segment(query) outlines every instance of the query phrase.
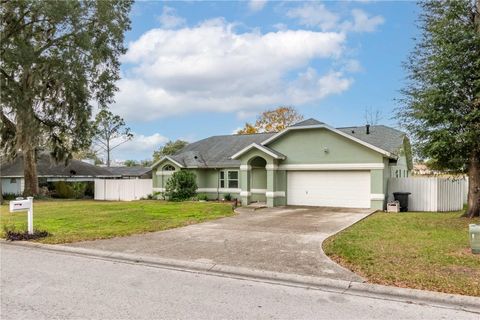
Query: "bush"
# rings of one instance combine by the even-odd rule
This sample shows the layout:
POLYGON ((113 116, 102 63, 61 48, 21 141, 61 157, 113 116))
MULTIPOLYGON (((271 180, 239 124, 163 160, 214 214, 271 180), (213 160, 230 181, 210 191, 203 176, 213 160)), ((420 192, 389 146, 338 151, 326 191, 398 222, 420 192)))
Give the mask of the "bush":
POLYGON ((72 199, 80 199, 84 198, 87 192, 89 193, 92 191, 88 190, 90 182, 70 182, 58 181, 54 183, 55 193, 55 197, 59 198, 72 199))
POLYGON ((182 170, 174 172, 172 175, 167 181, 165 191, 165 195, 168 200, 177 201, 181 201, 186 200, 192 197, 196 194, 197 187, 196 180, 196 175, 190 171, 182 170))
POLYGON ((208 199, 208 198, 207 194, 199 194, 197 197, 198 200, 201 201, 207 201, 208 199))
POLYGON ((12 193, 4 193, 3 196, 3 200, 7 201, 14 200, 18 197, 21 197, 21 195, 19 195, 12 193))
POLYGON ((232 195, 229 193, 228 193, 224 195, 224 199, 227 201, 231 201, 232 199, 232 195))
POLYGON ((33 234, 28 234, 28 231, 26 230, 17 231, 14 225, 12 226, 4 226, 3 230, 4 232, 4 236, 7 240, 14 241, 28 240, 32 240, 49 236, 50 234, 46 231, 39 230, 35 229, 33 230, 33 234))
POLYGON ((73 190, 66 182, 62 181, 58 181, 54 183, 55 192, 55 196, 59 198, 73 198, 74 196, 74 192, 73 190))

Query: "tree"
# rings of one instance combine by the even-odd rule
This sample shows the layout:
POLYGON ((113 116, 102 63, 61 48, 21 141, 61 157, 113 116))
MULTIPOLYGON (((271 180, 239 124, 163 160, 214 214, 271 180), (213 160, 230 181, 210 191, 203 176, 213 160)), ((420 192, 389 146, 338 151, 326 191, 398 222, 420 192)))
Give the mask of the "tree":
POLYGON ((237 134, 247 134, 269 132, 278 132, 282 130, 291 125, 303 120, 303 116, 298 113, 295 108, 286 106, 282 106, 277 108, 273 110, 268 110, 260 114, 257 118, 255 124, 246 123, 244 128, 237 131, 237 134))
POLYGON ((366 108, 365 111, 365 120, 366 124, 371 125, 377 125, 382 119, 383 118, 382 113, 381 111, 377 109, 373 110, 372 108, 366 108))
POLYGON ((106 109, 102 109, 96 116, 93 127, 94 127, 94 143, 106 153, 106 163, 107 167, 110 167, 111 152, 119 146, 129 141, 133 138, 130 128, 126 127, 123 118, 117 115, 115 115, 106 109))
POLYGON ((175 201, 181 201, 186 200, 192 197, 196 194, 197 187, 196 180, 196 176, 193 172, 184 170, 180 170, 173 173, 171 177, 167 181, 165 188, 165 195, 168 200, 175 201))
POLYGON ((178 140, 173 141, 169 141, 163 146, 158 150, 153 152, 153 162, 155 162, 159 160, 163 157, 167 155, 171 155, 175 153, 183 148, 188 145, 188 142, 183 140, 178 139, 178 140))
POLYGON ((100 158, 97 151, 90 147, 91 148, 84 149, 73 153, 73 159, 82 160, 86 159, 90 159, 93 160, 95 165, 102 164, 103 164, 103 162, 100 158))
POLYGON ((139 163, 135 160, 126 160, 125 162, 124 160, 124 165, 127 167, 131 167, 139 165, 137 164, 139 163))
POLYGON ((90 122, 92 103, 104 108, 112 101, 116 88, 115 84, 119 77, 119 56, 125 53, 124 40, 124 33, 130 26, 129 13, 132 2, 128 0, 88 1, 48 1, 2 0, 0 12, 0 136, 0 148, 12 158, 16 156, 17 151, 22 151, 24 161, 25 195, 38 195, 38 181, 36 163, 36 150, 41 144, 49 148, 53 157, 58 161, 71 159, 73 152, 89 147, 91 137, 90 122))
POLYGON ((398 113, 403 125, 412 133, 417 146, 417 153, 423 158, 430 159, 437 168, 454 172, 467 172, 469 179, 468 208, 466 215, 471 217, 480 215, 480 0, 443 1, 429 0, 421 3, 423 10, 420 20, 421 36, 405 65, 409 74, 407 86, 402 91, 403 97, 400 101, 403 106, 398 113))

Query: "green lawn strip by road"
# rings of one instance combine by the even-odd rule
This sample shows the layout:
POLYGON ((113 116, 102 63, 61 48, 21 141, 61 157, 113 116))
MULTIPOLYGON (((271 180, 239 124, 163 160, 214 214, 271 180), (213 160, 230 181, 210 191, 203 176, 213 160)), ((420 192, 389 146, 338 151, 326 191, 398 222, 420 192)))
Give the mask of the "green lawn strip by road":
MULTIPOLYGON (((210 202, 176 202, 154 201, 110 202, 87 200, 70 201, 34 201, 34 228, 48 231, 51 235, 46 238, 40 239, 39 242, 48 243, 63 243, 108 238, 169 229, 227 216, 234 215, 230 204, 210 202)), ((0 219, 2 237, 4 237, 3 227, 15 225, 16 228, 26 230, 27 220, 27 212, 21 212, 10 213, 8 205, 1 206, 0 219)))
POLYGON ((460 217, 463 212, 435 213, 418 212, 400 213, 388 213, 378 212, 327 240, 324 244, 324 250, 328 256, 342 265, 366 278, 373 283, 476 296, 480 296, 480 255, 473 255, 470 250, 468 232, 468 223, 480 223, 480 219, 469 219, 460 217))

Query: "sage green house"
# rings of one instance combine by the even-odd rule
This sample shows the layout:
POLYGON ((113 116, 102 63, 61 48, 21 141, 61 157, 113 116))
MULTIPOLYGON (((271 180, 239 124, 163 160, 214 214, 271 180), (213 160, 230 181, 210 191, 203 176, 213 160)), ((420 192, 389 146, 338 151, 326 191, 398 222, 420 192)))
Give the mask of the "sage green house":
POLYGON ((163 192, 166 182, 172 173, 178 170, 191 170, 196 174, 198 188, 197 192, 207 194, 210 199, 222 199, 227 193, 241 200, 242 205, 247 205, 253 202, 265 202, 269 207, 291 205, 323 206, 382 209, 386 205, 388 177, 407 177, 412 167, 411 153, 408 137, 401 131, 382 125, 339 128, 335 128, 314 119, 307 119, 277 133, 263 133, 259 134, 215 136, 190 144, 175 154, 161 159, 152 166, 153 184, 153 191, 163 192))

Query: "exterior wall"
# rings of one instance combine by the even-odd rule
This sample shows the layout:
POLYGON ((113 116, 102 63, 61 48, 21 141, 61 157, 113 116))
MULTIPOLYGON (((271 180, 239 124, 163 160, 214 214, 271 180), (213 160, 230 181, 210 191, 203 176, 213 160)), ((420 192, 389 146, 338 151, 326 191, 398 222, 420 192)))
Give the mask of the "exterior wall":
MULTIPOLYGON (((196 174, 196 180, 198 188, 197 193, 202 194, 206 194, 209 199, 223 199, 226 194, 230 194, 233 198, 240 198, 240 188, 220 188, 219 176, 219 172, 223 170, 226 171, 239 171, 239 185, 240 185, 241 177, 239 168, 207 169, 182 169, 167 160, 152 170, 152 177, 153 191, 160 192, 164 192, 167 180, 174 172, 180 170, 189 170, 196 174), (171 164, 175 167, 175 171, 167 171, 160 170, 167 164, 171 164)), ((228 179, 226 181, 227 184, 228 179)))
POLYGON ((11 178, 3 178, 1 179, 2 187, 2 193, 5 194, 9 193, 10 194, 20 195, 23 193, 24 187, 24 179, 22 178, 13 178, 15 179, 15 183, 11 183, 11 178))
POLYGON ((408 168, 407 158, 405 154, 402 152, 399 156, 396 164, 390 165, 390 175, 395 178, 405 178, 410 176, 410 171, 408 168))
POLYGON ((168 160, 165 160, 154 168, 152 170, 152 179, 153 191, 156 192, 164 192, 164 187, 165 189, 166 182, 171 175, 176 171, 181 169, 176 164, 168 160), (162 169, 167 165, 172 165, 175 169, 175 171, 166 171, 162 169))
POLYGON ((381 163, 384 157, 379 153, 342 136, 328 130, 320 128, 321 129, 299 130, 293 130, 276 140, 270 143, 268 146, 288 157, 281 164, 304 164, 351 163, 381 163), (326 147, 329 152, 324 152, 326 147))

